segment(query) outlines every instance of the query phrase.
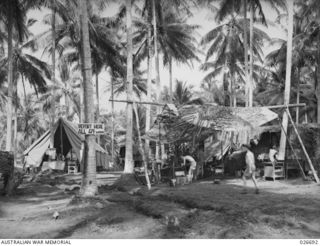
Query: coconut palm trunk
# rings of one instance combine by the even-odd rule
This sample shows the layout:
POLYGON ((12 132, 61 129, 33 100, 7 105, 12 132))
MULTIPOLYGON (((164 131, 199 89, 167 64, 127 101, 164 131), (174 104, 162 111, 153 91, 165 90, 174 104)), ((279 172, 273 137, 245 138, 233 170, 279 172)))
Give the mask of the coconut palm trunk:
POLYGON ((13 11, 12 6, 10 2, 10 0, 7 0, 8 13, 8 88, 7 109, 7 124, 6 145, 6 151, 11 151, 12 149, 12 120, 13 114, 12 116, 13 106, 13 41, 12 37, 13 33, 13 11))
POLYGON ((126 147, 125 157, 125 161, 124 174, 133 174, 134 170, 133 151, 133 102, 132 104, 133 98, 133 54, 132 31, 132 0, 126 0, 126 18, 127 40, 127 97, 126 120, 126 142, 125 149, 126 147))
POLYGON ((96 107, 96 121, 98 121, 100 115, 100 111, 99 96, 99 79, 98 74, 99 76, 97 64, 95 64, 96 74, 95 79, 96 95, 97 106, 96 107))
POLYGON ((248 57, 248 47, 247 24, 247 0, 244 0, 244 6, 243 10, 244 18, 243 26, 244 32, 244 52, 245 70, 246 87, 245 98, 246 106, 249 106, 249 76, 248 57))
MULTIPOLYGON (((297 102, 295 103, 299 104, 300 102, 300 69, 298 66, 297 71, 297 102)), ((296 110, 296 124, 299 124, 299 107, 297 107, 296 110)))
POLYGON ((320 65, 320 32, 318 35, 317 52, 317 65, 319 66, 316 66, 316 81, 317 79, 315 94, 316 94, 317 102, 317 122, 319 125, 320 121, 320 67, 319 69, 320 65))
POLYGON ((143 146, 141 138, 140 128, 139 121, 139 117, 136 104, 134 104, 133 107, 135 114, 136 124, 138 135, 138 145, 139 151, 142 157, 144 167, 145 175, 147 186, 150 191, 151 187, 148 171, 148 168, 146 159, 146 155, 143 149, 143 146))
POLYGON ((12 145, 13 147, 14 165, 16 165, 17 157, 18 147, 18 143, 17 139, 18 135, 18 108, 17 101, 18 97, 17 92, 17 85, 15 85, 14 92, 15 103, 14 112, 14 120, 13 141, 12 145))
POLYGON ((230 107, 234 107, 237 106, 233 103, 235 103, 235 93, 234 89, 235 85, 234 76, 231 72, 230 77, 231 75, 230 82, 230 107))
MULTIPOLYGON (((157 30, 156 11, 156 5, 155 7, 156 1, 157 0, 152 0, 153 19, 153 23, 154 41, 154 47, 155 67, 156 79, 157 97, 157 101, 160 102, 160 94, 161 90, 160 77, 159 58, 158 50, 157 30)), ((157 141, 156 148, 156 154, 155 156, 158 161, 160 158, 160 145, 159 141, 157 141)), ((160 112, 160 107, 157 107, 157 114, 161 113, 160 112)))
POLYGON ((173 101, 173 81, 172 66, 172 57, 170 57, 169 60, 169 89, 170 103, 174 102, 173 101))
POLYGON ((111 78, 111 97, 112 101, 111 102, 112 118, 112 124, 111 141, 111 155, 112 165, 113 167, 114 159, 114 146, 115 130, 115 122, 114 117, 115 119, 114 112, 114 89, 113 78, 111 78))
MULTIPOLYGON (((81 16, 80 20, 81 22, 81 43, 82 41, 81 50, 83 59, 82 64, 82 71, 84 90, 84 109, 85 115, 84 119, 86 123, 94 123, 94 107, 92 77, 91 54, 89 36, 88 20, 87 11, 87 0, 80 0, 81 16)), ((96 152, 94 147, 95 145, 95 135, 85 135, 84 150, 85 150, 84 157, 84 166, 82 182, 81 190, 80 192, 81 196, 86 197, 94 196, 97 192, 96 171, 96 152)))
MULTIPOLYGON (((293 7, 294 1, 292 0, 287 0, 288 10, 288 29, 287 50, 286 71, 285 91, 284 92, 284 105, 288 105, 290 101, 290 94, 291 80, 292 58, 292 51, 293 29, 293 7)), ((280 145, 278 159, 280 160, 284 160, 285 156, 286 143, 286 139, 288 123, 288 117, 287 112, 288 111, 284 110, 282 121, 282 128, 280 141, 280 145)))
MULTIPOLYGON (((149 25, 148 28, 148 37, 147 35, 148 49, 147 68, 147 101, 150 102, 151 100, 151 86, 152 66, 152 48, 151 25, 149 25)), ((146 134, 150 129, 151 113, 151 106, 152 105, 148 104, 146 106, 146 121, 145 130, 146 134)), ((145 142, 145 152, 147 157, 147 161, 149 161, 149 148, 150 144, 149 140, 146 139, 145 142)))
POLYGON ((254 4, 253 0, 251 0, 250 13, 250 79, 248 91, 248 106, 251 107, 253 106, 253 57, 254 59, 253 54, 253 30, 254 12, 254 4))
POLYGON ((55 89, 54 87, 55 83, 55 79, 56 59, 55 55, 56 45, 55 41, 56 37, 56 32, 55 27, 56 17, 55 0, 51 0, 51 8, 52 13, 51 22, 52 48, 52 57, 51 55, 52 61, 52 73, 51 77, 52 87, 51 94, 52 92, 51 111, 51 127, 50 144, 51 148, 54 148, 54 132, 55 116, 55 110, 56 106, 55 99, 55 89))
MULTIPOLYGON (((95 69, 96 71, 95 78, 96 98, 97 103, 96 108, 96 122, 99 122, 100 112, 99 95, 99 79, 98 74, 99 76, 97 64, 95 62, 95 69)), ((100 135, 98 135, 97 138, 97 142, 100 146, 100 135)))

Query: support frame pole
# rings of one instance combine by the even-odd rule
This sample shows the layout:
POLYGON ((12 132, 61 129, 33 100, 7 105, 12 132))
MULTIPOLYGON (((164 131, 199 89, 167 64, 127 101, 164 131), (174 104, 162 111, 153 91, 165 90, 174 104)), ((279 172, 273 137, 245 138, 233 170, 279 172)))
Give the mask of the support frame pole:
POLYGON ((288 108, 286 109, 289 119, 293 126, 293 128, 298 138, 299 142, 306 157, 309 165, 310 167, 316 182, 316 183, 320 183, 318 176, 315 170, 311 160, 306 150, 302 140, 299 133, 297 129, 290 113, 288 109, 288 108))

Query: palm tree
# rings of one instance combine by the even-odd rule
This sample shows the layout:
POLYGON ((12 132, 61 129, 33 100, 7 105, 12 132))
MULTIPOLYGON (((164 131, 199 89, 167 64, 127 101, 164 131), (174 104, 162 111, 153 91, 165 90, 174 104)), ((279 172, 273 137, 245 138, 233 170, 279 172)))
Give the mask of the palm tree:
POLYGON ((18 124, 18 132, 21 132, 23 141, 19 141, 19 146, 18 146, 20 150, 24 150, 28 147, 45 132, 49 123, 43 114, 42 105, 40 104, 36 94, 33 93, 25 95, 25 99, 18 106, 18 113, 19 117, 18 124))
POLYGON ((253 22, 258 19, 254 17, 257 11, 261 22, 265 25, 267 25, 266 19, 263 10, 261 3, 263 1, 270 5, 274 9, 278 12, 278 8, 285 9, 285 0, 249 0, 249 5, 247 0, 237 1, 239 0, 225 0, 220 3, 219 10, 217 16, 217 20, 221 21, 227 17, 231 13, 238 13, 243 6, 243 12, 244 18, 243 27, 244 31, 243 40, 245 48, 245 67, 246 89, 246 105, 252 106, 253 98, 253 92, 254 62, 254 48, 253 44, 254 34, 254 29, 253 22), (247 33, 247 27, 248 25, 247 20, 247 16, 248 6, 250 11, 250 76, 248 76, 248 61, 247 33))
MULTIPOLYGON (((94 12, 93 8, 89 4, 88 8, 89 10, 88 14, 90 23, 89 27, 90 39, 90 45, 92 56, 92 62, 94 65, 94 72, 98 73, 105 67, 110 67, 111 71, 115 74, 123 76, 125 75, 125 68, 123 65, 124 58, 120 55, 121 47, 118 36, 116 35, 113 20, 108 18, 98 16, 94 12)), ((80 24, 77 19, 75 10, 77 6, 71 1, 68 1, 70 6, 65 7, 64 11, 58 13, 56 23, 56 48, 60 57, 63 56, 69 63, 74 65, 76 68, 80 68, 80 52, 82 43, 80 41, 80 24)), ((46 40, 51 33, 46 32, 39 36, 39 42, 46 40)), ((52 53, 52 43, 46 46, 45 51, 52 53)), ((45 18, 45 23, 51 25, 51 19, 45 18)))
MULTIPOLYGON (((63 108, 61 114, 65 115, 68 120, 72 120, 71 119, 74 113, 80 114, 79 95, 78 97, 79 89, 79 83, 82 83, 81 78, 77 71, 73 71, 69 65, 64 59, 60 59, 58 66, 60 81, 56 79, 56 88, 61 92, 57 95, 60 100, 60 107, 65 106, 65 111, 63 108)), ((52 89, 55 93, 51 97, 56 97, 57 90, 53 88, 52 89)), ((52 100, 55 101, 57 100, 52 100)))
MULTIPOLYGON (((300 94, 301 89, 300 84, 301 84, 300 80, 306 75, 306 71, 312 71, 311 67, 315 64, 314 52, 310 50, 310 47, 308 47, 308 34, 306 28, 305 28, 308 24, 303 23, 303 18, 299 10, 294 16, 293 46, 292 75, 292 84, 296 89, 292 91, 296 93, 296 99, 299 104, 301 95, 300 94)), ((280 76, 274 76, 280 78, 273 81, 280 81, 284 85, 286 69, 286 56, 287 44, 286 40, 276 39, 270 44, 275 44, 275 43, 280 45, 279 49, 274 50, 267 55, 265 65, 269 67, 272 71, 270 72, 274 75, 276 74, 280 76)), ((299 122, 299 107, 297 107, 296 112, 296 119, 297 125, 299 122)), ((280 92, 282 93, 281 97, 283 97, 283 91, 280 92)))
POLYGON ((132 150, 133 144, 132 140, 133 134, 133 109, 132 105, 133 95, 133 55, 132 32, 132 4, 131 0, 126 0, 126 19, 127 41, 127 97, 127 101, 126 116, 126 146, 125 161, 124 174, 133 174, 134 170, 133 154, 132 150))
POLYGON ((307 2, 303 1, 297 1, 301 9, 301 14, 300 14, 303 18, 306 25, 306 31, 308 39, 307 40, 309 44, 309 49, 314 55, 314 74, 315 94, 317 101, 317 122, 320 123, 320 64, 320 23, 319 18, 320 14, 319 7, 320 7, 319 2, 320 1, 312 0, 307 2))
POLYGON ((168 65, 169 69, 169 83, 170 81, 169 91, 171 96, 170 99, 172 102, 172 88, 173 84, 172 83, 173 79, 172 74, 172 64, 173 60, 178 63, 190 65, 191 67, 193 59, 199 61, 197 54, 198 50, 197 46, 197 42, 195 38, 195 31, 199 26, 195 25, 191 25, 186 23, 187 19, 178 15, 169 8, 163 11, 163 17, 159 23, 159 41, 161 50, 163 54, 163 61, 164 65, 168 65))
POLYGON ((1 14, 5 17, 4 21, 7 28, 8 38, 8 77, 7 75, 8 83, 8 91, 7 114, 7 124, 6 147, 7 152, 12 150, 12 122, 13 100, 14 95, 13 93, 14 89, 13 78, 13 36, 15 31, 18 37, 18 41, 21 42, 26 35, 26 29, 24 25, 26 17, 27 6, 22 4, 20 0, 9 1, 11 0, 1 1, 1 14))
POLYGON ((204 99, 206 103, 215 103, 219 105, 224 105, 223 88, 223 86, 218 87, 218 81, 214 80, 212 81, 202 81, 201 86, 201 90, 199 94, 200 95, 199 97, 204 99))
MULTIPOLYGON (((146 93, 149 101, 151 98, 151 76, 152 40, 154 45, 153 46, 155 61, 156 80, 155 78, 157 89, 157 100, 159 100, 159 93, 161 89, 159 69, 159 52, 162 52, 163 56, 163 64, 169 67, 169 77, 170 87, 169 85, 170 96, 169 101, 172 101, 172 84, 173 80, 172 73, 172 63, 174 59, 179 63, 185 63, 192 66, 191 61, 193 59, 199 60, 196 54, 197 49, 195 43, 197 42, 193 36, 195 30, 198 26, 186 24, 186 18, 181 15, 182 12, 188 12, 188 5, 190 4, 183 1, 151 1, 146 1, 142 9, 142 13, 143 19, 135 20, 135 25, 137 29, 134 35, 134 43, 138 44, 137 52, 135 54, 135 59, 140 60, 146 56, 148 57, 148 87, 149 93, 146 93), (167 5, 173 4, 174 8, 167 5)), ((150 127, 150 106, 147 106, 147 110, 146 125, 148 131, 150 127)), ((146 140, 146 151, 148 152, 149 144, 146 140)), ((158 153, 156 158, 160 157, 158 153)), ((159 148, 157 147, 157 154, 159 148)))
MULTIPOLYGON (((291 77, 292 55, 292 50, 293 28, 293 8, 294 0, 289 0, 287 1, 288 9, 288 32, 287 51, 286 78, 284 96, 284 105, 288 105, 290 101, 290 95, 291 77)), ((282 123, 283 128, 281 132, 280 145, 278 159, 280 160, 284 160, 285 154, 286 143, 287 139, 286 134, 288 123, 288 117, 286 109, 283 114, 282 123)))
MULTIPOLYGON (((243 77, 244 47, 240 38, 243 34, 243 30, 242 19, 238 20, 232 16, 230 20, 224 23, 219 25, 210 31, 202 38, 201 43, 203 45, 209 45, 204 64, 201 67, 204 71, 213 70, 205 76, 204 81, 210 81, 224 73, 224 86, 227 90, 229 86, 229 93, 225 92, 225 98, 230 94, 229 103, 230 106, 236 106, 236 98, 235 93, 236 85, 235 83, 237 80, 244 81, 243 77), (215 58, 212 62, 208 60, 213 57, 215 58), (227 82, 230 81, 230 84, 227 82)), ((255 39, 254 40, 254 54, 257 60, 262 61, 261 57, 263 41, 268 39, 268 35, 258 28, 254 28, 255 39)), ((260 66, 256 65, 256 69, 260 66)))
POLYGON ((8 38, 7 37, 8 47, 8 77, 7 75, 8 83, 8 92, 7 115, 7 123, 6 146, 6 150, 11 152, 12 148, 12 128, 13 106, 13 102, 15 88, 13 74, 13 50, 14 48, 13 37, 16 32, 18 38, 18 42, 22 42, 27 35, 27 30, 25 26, 26 13, 29 8, 34 7, 35 1, 24 2, 19 0, 9 1, 11 0, 7 0, 0 3, 1 14, 4 18, 2 20, 7 28, 8 38))
MULTIPOLYGON (((84 89, 85 122, 90 123, 94 122, 93 95, 93 88, 91 80, 92 78, 91 58, 91 54, 88 23, 87 2, 86 0, 81 0, 80 3, 81 14, 80 18, 81 26, 81 43, 82 41, 81 50, 81 60, 84 89)), ((82 181, 81 191, 81 195, 85 197, 94 196, 97 192, 96 169, 96 159, 94 146, 95 140, 95 136, 91 135, 86 135, 85 140, 84 169, 82 181)))
POLYGON ((39 98, 43 105, 43 111, 50 114, 52 107, 53 100, 55 103, 60 102, 59 108, 57 112, 58 115, 66 117, 66 118, 71 121, 76 113, 79 119, 81 118, 80 115, 81 110, 80 101, 80 84, 82 83, 82 79, 80 74, 78 70, 74 71, 63 57, 59 61, 58 65, 59 77, 55 79, 55 84, 48 86, 48 92, 42 94, 39 98))
MULTIPOLYGON (((194 97, 194 95, 193 86, 187 85, 187 83, 179 80, 176 80, 175 87, 172 94, 173 98, 172 97, 172 102, 177 106, 181 106, 189 104, 195 104, 199 105, 203 104, 203 103, 202 99, 198 97, 194 97)), ((162 100, 167 101, 170 99, 170 91, 165 86, 165 90, 162 91, 162 100)))

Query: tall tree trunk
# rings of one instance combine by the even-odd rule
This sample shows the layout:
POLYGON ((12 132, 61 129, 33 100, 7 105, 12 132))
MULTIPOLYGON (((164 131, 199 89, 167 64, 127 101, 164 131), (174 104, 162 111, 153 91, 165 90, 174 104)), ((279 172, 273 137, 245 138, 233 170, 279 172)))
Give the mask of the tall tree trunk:
MULTIPOLYGON (((84 88, 83 84, 84 82, 83 80, 80 84, 80 118, 79 116, 80 122, 84 122, 85 109, 84 108, 84 88)), ((81 56, 83 55, 80 55, 80 59, 83 60, 83 58, 81 56)), ((83 67, 82 63, 81 65, 80 63, 81 67, 83 67)))
POLYGON ((235 94, 234 90, 235 84, 234 77, 235 76, 231 75, 230 84, 230 107, 235 107, 235 103, 234 105, 235 100, 234 97, 235 99, 235 94))
POLYGON ((253 0, 251 0, 250 13, 250 78, 248 94, 248 106, 251 107, 253 106, 253 57, 254 59, 253 50, 253 32, 254 6, 253 0))
MULTIPOLYGON (((80 57, 80 61, 79 61, 81 69, 82 69, 82 80, 80 84, 80 105, 79 120, 82 124, 84 121, 85 110, 84 107, 84 88, 83 83, 84 85, 84 77, 83 73, 84 69, 83 60, 84 62, 83 52, 81 51, 79 55, 80 57)), ((78 23, 81 23, 82 13, 80 8, 78 16, 79 18, 78 23)), ((79 47, 80 51, 82 49, 81 46, 79 47)), ((81 1, 83 0, 79 0, 77 1, 81 1)))
MULTIPOLYGON (((93 98, 94 94, 92 82, 92 76, 91 53, 89 37, 88 19, 87 12, 87 0, 80 0, 81 14, 81 19, 80 17, 81 25, 81 50, 83 59, 82 64, 82 70, 84 90, 84 99, 85 123, 94 123, 94 102, 93 98)), ((81 192, 80 192, 83 197, 94 196, 97 192, 96 169, 96 151, 94 147, 95 145, 95 135, 86 135, 84 144, 85 146, 84 166, 83 177, 82 181, 81 192)))
POLYGON ((11 151, 12 149, 12 124, 13 98, 13 41, 12 37, 13 33, 13 11, 12 6, 10 2, 10 0, 7 0, 8 13, 8 83, 7 114, 7 125, 6 146, 6 151, 11 151))
POLYGON ((112 75, 111 82, 111 95, 112 103, 111 101, 112 118, 112 124, 111 141, 112 141, 111 144, 111 155, 112 165, 113 167, 114 159, 114 146, 115 130, 115 124, 114 120, 115 122, 114 115, 114 90, 113 77, 112 75))
MULTIPOLYGON (((153 22, 154 40, 154 50, 155 64, 156 80, 157 94, 156 92, 157 97, 157 101, 160 102, 161 89, 160 78, 159 59, 157 40, 157 31, 156 12, 156 8, 155 3, 156 5, 156 0, 152 0, 153 16, 153 22)), ((160 158, 160 144, 157 140, 156 149, 156 159, 159 160, 160 158)), ((157 114, 159 114, 161 109, 159 108, 161 107, 157 107, 157 114)))
POLYGON ((16 165, 17 158, 18 144, 17 137, 18 129, 18 122, 17 124, 18 116, 18 102, 17 85, 17 81, 15 81, 14 84, 14 92, 13 90, 14 98, 14 117, 13 122, 14 120, 13 128, 14 126, 13 133, 13 139, 12 143, 13 149, 14 165, 16 165))
POLYGON ((172 103, 173 101, 173 81, 172 66, 172 58, 170 55, 169 62, 169 91, 170 101, 168 102, 172 103))
POLYGON ((146 159, 146 155, 144 151, 142 142, 141 137, 139 122, 139 117, 136 104, 134 104, 133 107, 135 114, 136 123, 138 135, 138 143, 139 151, 142 157, 144 167, 145 175, 146 180, 148 189, 150 190, 151 188, 151 186, 148 172, 148 168, 146 159))
POLYGON ((244 17, 243 27, 244 31, 244 52, 245 70, 246 87, 245 96, 245 105, 248 106, 249 106, 249 79, 248 54, 248 40, 247 31, 248 33, 247 26, 247 0, 244 0, 244 7, 243 11, 244 17))
POLYGON ((23 87, 24 97, 24 101, 26 107, 27 105, 27 95, 25 85, 24 77, 22 74, 21 78, 23 87))
POLYGON ((55 0, 51 0, 51 5, 52 11, 51 22, 52 48, 52 73, 51 77, 52 87, 53 85, 51 92, 52 99, 51 104, 51 127, 50 144, 51 148, 54 148, 54 132, 55 116, 56 112, 55 111, 56 105, 55 98, 56 100, 55 93, 55 89, 54 87, 55 83, 55 79, 56 59, 55 55, 56 45, 55 41, 56 37, 56 31, 55 29, 56 15, 55 0))
MULTIPOLYGON (((151 96, 152 90, 151 85, 152 85, 151 81, 152 73, 152 48, 151 25, 149 25, 148 28, 148 41, 147 39, 148 49, 147 68, 147 101, 150 102, 151 102, 151 96)), ((146 134, 150 129, 151 113, 151 106, 152 105, 148 104, 146 106, 146 119, 145 130, 146 134)), ((147 158, 147 163, 149 160, 149 149, 150 143, 148 139, 146 139, 145 142, 145 151, 147 158)))
POLYGON ((320 33, 318 34, 317 51, 317 58, 316 75, 316 90, 315 92, 317 100, 317 122, 319 125, 320 121, 320 33))
POLYGON ((99 81, 97 68, 97 64, 95 64, 96 72, 95 81, 96 79, 95 83, 96 87, 95 85, 96 89, 96 98, 97 102, 96 111, 96 119, 97 123, 100 115, 100 111, 99 96, 99 81))
POLYGON ((134 170, 133 151, 133 103, 132 105, 133 97, 133 55, 132 32, 132 12, 131 14, 132 8, 132 0, 126 0, 126 18, 127 40, 127 96, 126 121, 126 142, 125 161, 124 174, 133 174, 134 170))
MULTIPOLYGON (((301 103, 300 102, 300 69, 298 66, 297 71, 297 104, 301 103)), ((299 124, 299 107, 297 107, 296 110, 296 124, 299 124)))
MULTIPOLYGON (((292 51, 293 29, 293 6, 294 2, 293 0, 289 0, 287 1, 288 9, 288 29, 287 50, 286 71, 285 91, 284 92, 284 105, 288 105, 290 101, 290 92, 291 80, 292 58, 292 51)), ((281 132, 280 145, 279 153, 278 158, 280 160, 284 160, 285 156, 286 143, 286 139, 288 123, 288 116, 286 110, 285 110, 283 114, 282 123, 283 128, 281 132)))
MULTIPOLYGON (((96 122, 99 122, 100 113, 99 96, 99 81, 98 74, 99 76, 98 71, 97 65, 95 62, 95 67, 96 73, 95 78, 96 96, 97 105, 96 106, 96 122)), ((100 146, 100 135, 97 135, 97 142, 100 146)))
POLYGON ((64 93, 65 99, 65 105, 66 109, 65 116, 66 114, 66 119, 69 120, 70 106, 70 102, 69 98, 67 94, 67 92, 64 93))

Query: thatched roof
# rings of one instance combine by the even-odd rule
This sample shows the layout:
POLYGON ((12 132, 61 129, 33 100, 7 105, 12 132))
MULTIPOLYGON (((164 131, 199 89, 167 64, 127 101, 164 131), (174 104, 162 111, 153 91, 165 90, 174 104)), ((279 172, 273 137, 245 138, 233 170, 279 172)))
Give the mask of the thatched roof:
POLYGON ((220 106, 202 105, 187 105, 179 108, 179 114, 182 121, 195 125, 199 127, 208 128, 215 130, 222 131, 228 131, 251 130, 252 126, 249 122, 242 118, 236 113, 235 108, 224 107, 220 106))
MULTIPOLYGON (((269 121, 277 118, 277 114, 266 108, 261 107, 257 108, 252 108, 234 107, 234 108, 212 105, 186 105, 176 108, 173 104, 169 104, 163 107, 162 113, 158 115, 157 122, 154 127, 160 122, 165 124, 164 128, 167 142, 172 142, 180 140, 188 140, 192 139, 196 136, 204 139, 216 131, 250 132, 269 121)), ((151 129, 147 136, 154 130, 151 129)))

